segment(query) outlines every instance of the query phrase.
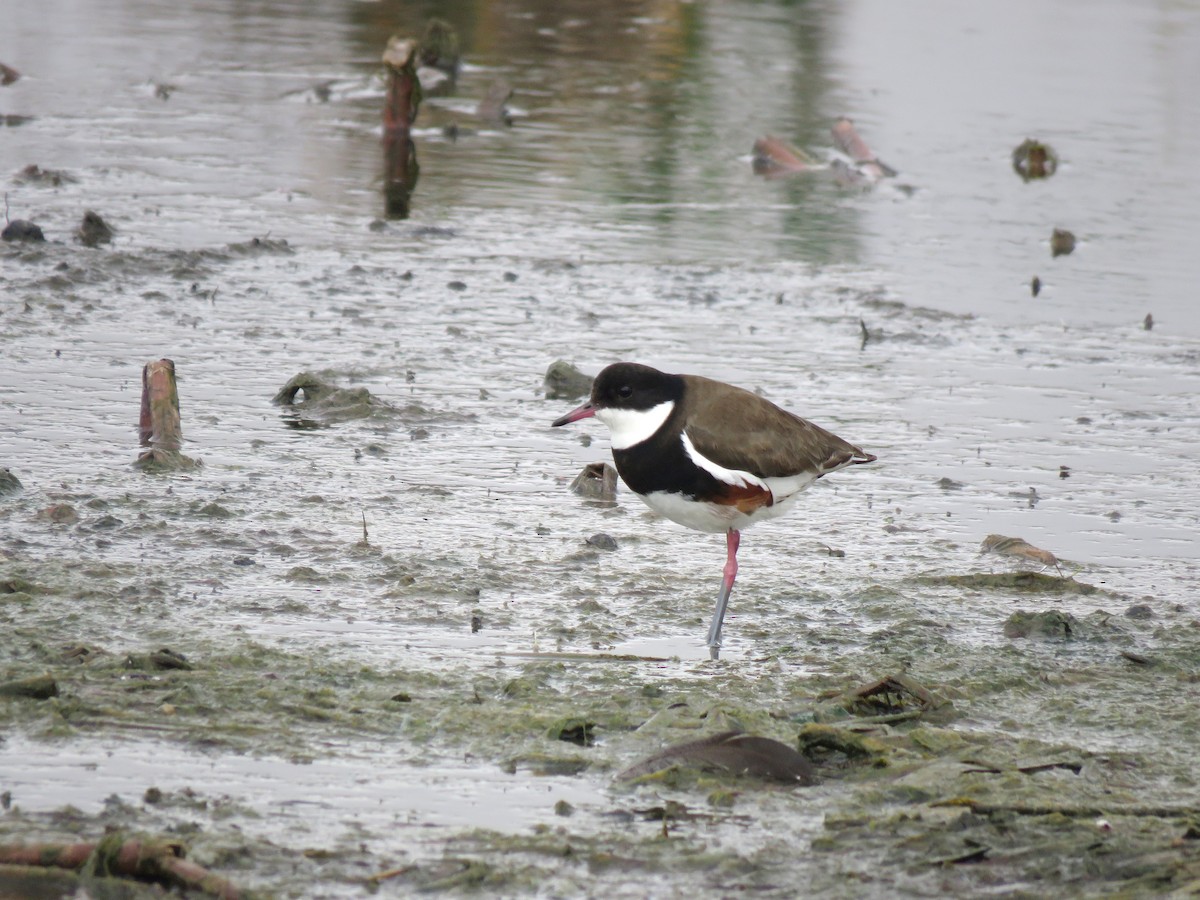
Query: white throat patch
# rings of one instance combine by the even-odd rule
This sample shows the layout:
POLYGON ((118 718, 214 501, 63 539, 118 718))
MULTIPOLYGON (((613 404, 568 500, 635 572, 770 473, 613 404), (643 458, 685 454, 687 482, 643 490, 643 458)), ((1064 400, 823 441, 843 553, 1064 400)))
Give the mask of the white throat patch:
POLYGON ((597 409, 595 417, 608 426, 611 432, 611 445, 613 449, 620 450, 632 447, 650 438, 661 428, 671 414, 675 405, 674 401, 666 401, 648 410, 631 410, 608 408, 597 409))

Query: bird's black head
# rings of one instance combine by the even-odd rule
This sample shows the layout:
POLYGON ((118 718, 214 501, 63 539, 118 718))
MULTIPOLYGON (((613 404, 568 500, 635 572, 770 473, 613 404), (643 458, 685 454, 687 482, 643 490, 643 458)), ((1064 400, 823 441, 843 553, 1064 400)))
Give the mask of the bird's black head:
POLYGON ((651 367, 635 363, 622 362, 608 366, 599 373, 593 382, 591 394, 591 404, 598 409, 613 409, 635 411, 649 410, 665 402, 680 400, 683 394, 683 380, 678 376, 665 373, 651 367))

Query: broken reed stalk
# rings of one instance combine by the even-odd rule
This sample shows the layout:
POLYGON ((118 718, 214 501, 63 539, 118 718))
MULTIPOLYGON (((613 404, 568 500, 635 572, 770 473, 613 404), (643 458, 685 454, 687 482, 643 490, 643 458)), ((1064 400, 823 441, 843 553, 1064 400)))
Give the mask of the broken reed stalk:
POLYGON ((110 835, 97 843, 81 843, 61 845, 41 844, 0 846, 0 881, 11 866, 13 876, 24 876, 28 867, 83 871, 85 865, 92 875, 132 878, 197 891, 226 900, 237 900, 243 894, 227 880, 184 858, 181 844, 163 841, 142 841, 119 834, 110 835))
POLYGON ((174 361, 165 358, 145 364, 142 375, 142 393, 139 422, 139 439, 141 446, 151 448, 140 454, 135 464, 144 469, 174 470, 194 467, 197 463, 180 452, 183 443, 178 394, 174 361))
POLYGON ((167 450, 179 451, 182 446, 182 433, 174 362, 166 358, 146 364, 143 369, 141 408, 139 424, 139 438, 141 446, 152 446, 167 450))

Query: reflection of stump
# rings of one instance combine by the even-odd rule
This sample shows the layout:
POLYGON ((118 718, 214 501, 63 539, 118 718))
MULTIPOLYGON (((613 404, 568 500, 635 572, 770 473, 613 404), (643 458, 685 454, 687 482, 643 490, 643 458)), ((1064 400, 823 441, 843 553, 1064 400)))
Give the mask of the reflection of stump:
POLYGON ((406 218, 409 212, 409 202, 419 174, 414 143, 411 139, 410 129, 417 116, 422 96, 419 80, 415 70, 417 46, 413 41, 392 37, 383 55, 383 62, 387 70, 388 87, 384 113, 384 154, 385 158, 384 191, 386 216, 393 218, 406 218))
POLYGON ((406 129, 402 134, 395 136, 385 136, 385 165, 386 169, 384 183, 385 214, 388 218, 403 219, 408 217, 410 209, 410 199, 419 176, 419 167, 414 143, 406 129))
POLYGON ((198 463, 181 454, 182 432, 174 363, 168 358, 146 364, 143 370, 143 386, 139 424, 139 441, 142 446, 152 448, 139 455, 136 465, 147 470, 168 470, 193 467, 198 463))

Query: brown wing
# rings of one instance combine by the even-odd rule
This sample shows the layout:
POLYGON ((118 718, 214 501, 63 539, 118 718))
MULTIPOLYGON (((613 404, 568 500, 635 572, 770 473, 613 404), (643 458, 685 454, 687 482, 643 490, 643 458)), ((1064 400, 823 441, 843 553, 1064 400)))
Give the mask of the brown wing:
POLYGON ((694 405, 684 429, 698 453, 726 468, 745 471, 760 477, 779 477, 811 472, 820 475, 851 464, 870 462, 876 458, 828 431, 783 409, 751 392, 726 386, 698 376, 684 376, 688 383, 689 397, 694 405))

